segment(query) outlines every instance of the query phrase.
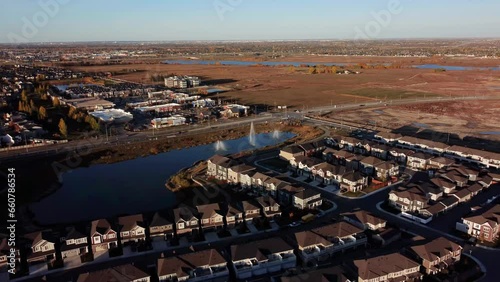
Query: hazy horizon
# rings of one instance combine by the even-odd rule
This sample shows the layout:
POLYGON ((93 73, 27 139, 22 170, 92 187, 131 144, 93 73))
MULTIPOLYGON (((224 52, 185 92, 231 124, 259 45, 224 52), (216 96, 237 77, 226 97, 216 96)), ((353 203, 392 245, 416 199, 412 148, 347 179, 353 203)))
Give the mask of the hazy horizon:
POLYGON ((45 0, 32 1, 26 0, 8 1, 0 12, 3 23, 0 27, 0 43, 51 43, 108 42, 175 42, 198 41, 255 41, 340 40, 367 39, 371 40, 410 39, 471 39, 500 38, 500 18, 496 15, 500 8, 500 1, 488 0, 477 1, 461 0, 456 1, 446 0, 435 2, 428 0, 415 1, 407 0, 393 0, 375 1, 363 0, 348 3, 325 0, 310 1, 290 0, 214 0, 202 1, 188 0, 171 2, 159 0, 127 1, 111 0, 107 1, 45 0))

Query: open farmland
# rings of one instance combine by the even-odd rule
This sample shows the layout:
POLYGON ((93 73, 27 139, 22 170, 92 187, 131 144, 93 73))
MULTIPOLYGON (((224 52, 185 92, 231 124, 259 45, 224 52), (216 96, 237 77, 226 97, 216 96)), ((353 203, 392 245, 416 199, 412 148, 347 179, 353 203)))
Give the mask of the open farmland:
POLYGON ((121 79, 145 83, 151 83, 151 76, 173 74, 186 74, 199 76, 208 84, 225 86, 232 91, 220 94, 220 98, 239 102, 245 104, 285 105, 298 108, 357 102, 414 98, 437 96, 478 96, 500 94, 500 75, 498 71, 458 71, 436 72, 432 70, 402 68, 404 69, 362 69, 360 74, 352 75, 338 75, 330 73, 318 74, 307 74, 307 68, 249 66, 194 65, 141 64, 77 67, 72 68, 76 70, 92 72, 107 72, 126 73, 113 76, 121 79))

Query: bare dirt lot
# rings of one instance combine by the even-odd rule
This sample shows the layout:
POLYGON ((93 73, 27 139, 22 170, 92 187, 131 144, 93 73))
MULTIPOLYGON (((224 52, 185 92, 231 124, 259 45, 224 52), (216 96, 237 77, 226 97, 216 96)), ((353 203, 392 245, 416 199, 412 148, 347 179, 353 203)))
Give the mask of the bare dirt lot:
POLYGON ((457 134, 461 138, 468 136, 500 141, 500 100, 497 99, 493 100, 460 101, 414 104, 376 108, 370 108, 359 110, 338 112, 327 115, 327 117, 337 119, 341 118, 346 121, 351 121, 372 126, 376 125, 378 129, 383 131, 399 129, 405 126, 412 127, 422 130, 431 130, 437 132, 457 134))
POLYGON ((196 75, 201 77, 205 82, 224 86, 233 90, 220 95, 220 98, 251 105, 255 104, 284 105, 297 108, 321 106, 336 104, 356 102, 438 96, 479 96, 500 94, 500 71, 457 71, 437 72, 433 70, 403 68, 399 69, 360 69, 361 74, 345 75, 339 75, 330 73, 318 74, 308 74, 308 68, 249 66, 197 65, 139 64, 123 65, 76 67, 72 69, 87 71, 101 72, 105 71, 116 72, 127 69, 137 71, 114 77, 137 82, 151 83, 150 77, 155 75, 182 74, 196 75))

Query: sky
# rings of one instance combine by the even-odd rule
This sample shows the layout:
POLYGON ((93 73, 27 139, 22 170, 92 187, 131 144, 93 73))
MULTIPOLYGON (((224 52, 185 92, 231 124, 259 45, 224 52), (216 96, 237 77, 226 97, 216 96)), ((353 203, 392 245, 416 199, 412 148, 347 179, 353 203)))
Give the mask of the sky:
POLYGON ((37 42, 110 41, 165 41, 188 40, 275 40, 298 39, 366 39, 401 38, 435 38, 500 37, 500 0, 359 0, 353 1, 317 0, 116 0, 15 0, 3 2, 0 12, 0 43, 37 42))

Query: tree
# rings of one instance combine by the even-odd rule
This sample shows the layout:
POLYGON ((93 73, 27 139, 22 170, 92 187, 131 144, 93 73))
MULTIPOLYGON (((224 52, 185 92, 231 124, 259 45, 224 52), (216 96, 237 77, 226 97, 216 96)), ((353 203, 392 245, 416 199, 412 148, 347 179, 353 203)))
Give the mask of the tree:
POLYGON ((53 98, 52 102, 54 107, 57 108, 60 106, 60 101, 58 97, 53 97, 53 98))
POLYGON ((90 127, 91 125, 92 130, 97 131, 101 130, 100 129, 100 125, 99 123, 95 118, 91 117, 90 117, 89 121, 90 127))
POLYGON ((309 67, 308 72, 310 74, 316 74, 316 68, 314 67, 309 67))
POLYGON ((59 129, 60 132, 62 136, 66 138, 67 136, 67 127, 65 122, 63 118, 61 118, 58 125, 59 129))
POLYGON ((77 108, 71 107, 70 106, 68 113, 68 117, 72 119, 75 119, 76 109, 77 108))
POLYGON ((331 68, 331 72, 334 74, 338 73, 337 72, 337 67, 336 66, 332 66, 331 68))
POLYGON ((21 95, 21 101, 26 102, 28 102, 28 97, 26 91, 27 90, 22 90, 21 95))
POLYGON ((40 108, 38 110, 38 118, 41 120, 45 120, 47 117, 47 112, 45 108, 46 107, 40 106, 40 108))

